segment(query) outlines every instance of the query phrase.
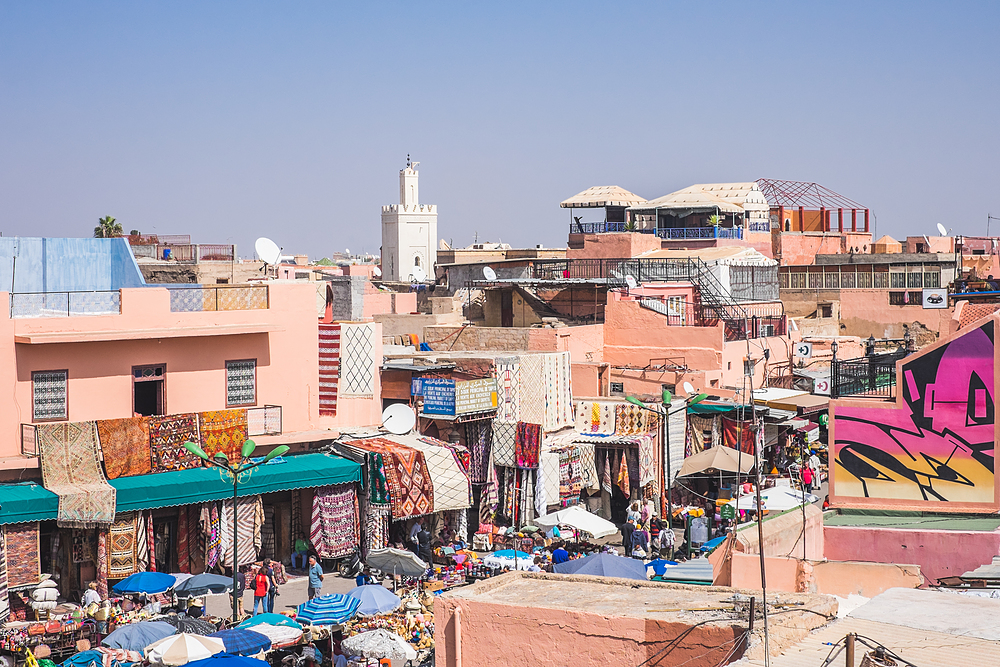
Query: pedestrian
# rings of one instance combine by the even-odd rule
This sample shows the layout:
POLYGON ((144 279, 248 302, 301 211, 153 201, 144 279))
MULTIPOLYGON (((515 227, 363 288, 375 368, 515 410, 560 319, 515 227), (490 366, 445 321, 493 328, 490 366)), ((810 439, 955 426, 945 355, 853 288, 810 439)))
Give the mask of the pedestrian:
POLYGON ((267 598, 269 582, 269 578, 264 567, 258 569, 254 579, 254 597, 253 614, 255 617, 258 613, 258 605, 260 605, 262 614, 267 612, 267 598))
POLYGON ((267 610, 268 613, 274 613, 274 601, 276 596, 280 594, 275 576, 272 562, 269 558, 265 558, 263 562, 263 566, 267 572, 269 588, 268 587, 267 610))
POLYGON ((631 519, 628 519, 620 528, 622 536, 622 546, 627 554, 630 554, 632 549, 631 540, 632 534, 635 528, 635 527, 631 519))
POLYGON ((418 544, 418 557, 427 564, 429 568, 432 567, 431 535, 429 531, 421 526, 421 530, 419 531, 417 536, 418 544))
POLYGON ((813 472, 813 490, 819 490, 821 486, 819 471, 821 462, 815 450, 812 450, 807 463, 813 472))
POLYGON ((632 557, 643 558, 647 555, 649 546, 648 539, 648 535, 641 524, 631 533, 631 547, 628 552, 632 557))
POLYGON ((308 562, 309 566, 308 577, 309 575, 308 590, 308 597, 310 600, 316 597, 320 594, 322 588, 324 576, 322 566, 318 563, 315 555, 310 555, 308 562))
POLYGON ((813 472, 811 468, 805 465, 801 470, 802 488, 803 493, 812 490, 813 472))
POLYGON ((569 554, 564 547, 564 545, 560 540, 556 545, 552 553, 552 560, 553 564, 558 564, 566 562, 569 560, 569 554))
MULTIPOLYGON (((235 595, 238 612, 238 616, 242 618, 244 614, 244 607, 243 598, 246 588, 246 566, 239 566, 236 577, 236 588, 235 595)), ((231 601, 232 603, 233 593, 230 593, 231 601)))
POLYGON ((666 553, 666 560, 673 560, 675 541, 676 539, 673 531, 668 524, 664 524, 660 532, 660 540, 661 554, 666 553))
POLYGON ((361 587, 359 586, 374 584, 374 580, 371 574, 370 568, 366 566, 360 574, 356 578, 356 586, 361 587))
POLYGON ((634 522, 639 522, 641 519, 641 514, 638 502, 633 502, 629 508, 627 512, 627 519, 628 519, 634 522))

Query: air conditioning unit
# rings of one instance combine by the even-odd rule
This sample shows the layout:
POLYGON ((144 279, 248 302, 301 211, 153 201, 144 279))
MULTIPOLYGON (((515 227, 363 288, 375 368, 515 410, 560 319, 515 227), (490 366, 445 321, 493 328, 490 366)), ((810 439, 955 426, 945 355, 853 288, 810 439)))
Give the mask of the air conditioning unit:
POLYGON ((760 337, 771 337, 775 336, 775 325, 771 324, 762 324, 760 327, 760 337))

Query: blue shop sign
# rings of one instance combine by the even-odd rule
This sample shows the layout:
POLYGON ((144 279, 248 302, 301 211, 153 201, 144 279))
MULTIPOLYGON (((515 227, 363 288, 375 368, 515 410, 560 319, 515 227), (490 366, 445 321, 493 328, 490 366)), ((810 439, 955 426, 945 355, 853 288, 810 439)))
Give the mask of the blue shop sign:
POLYGON ((423 404, 422 413, 427 415, 455 416, 455 380, 427 378, 422 381, 423 404))

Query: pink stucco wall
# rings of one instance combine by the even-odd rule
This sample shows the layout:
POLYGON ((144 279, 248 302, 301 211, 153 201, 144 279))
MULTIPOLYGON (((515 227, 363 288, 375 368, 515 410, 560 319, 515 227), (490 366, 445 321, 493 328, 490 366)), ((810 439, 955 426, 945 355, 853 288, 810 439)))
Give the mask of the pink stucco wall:
MULTIPOLYGON (((893 587, 915 588, 923 584, 919 566, 847 561, 802 561, 796 558, 780 557, 764 557, 768 591, 803 592, 837 595, 843 597, 852 594, 873 597, 893 587)), ((729 585, 736 588, 755 589, 760 588, 760 555, 734 552, 730 557, 729 571, 732 575, 726 582, 716 581, 716 585, 729 585)))
POLYGON ((583 248, 577 249, 570 247, 567 251, 566 255, 569 259, 584 258, 631 258, 661 248, 661 240, 653 234, 631 233, 608 233, 604 234, 588 234, 583 237, 583 248))
MULTIPOLYGON (((284 433, 327 427, 366 426, 380 423, 380 402, 374 398, 340 397, 337 417, 318 417, 318 337, 315 310, 315 285, 307 282, 269 283, 268 309, 194 312, 171 312, 167 288, 124 289, 121 295, 121 315, 10 319, 7 306, 0 315, 0 383, 12 389, 8 396, 0 399, 0 457, 14 457, 20 453, 20 423, 32 423, 32 371, 69 370, 68 400, 70 421, 116 418, 132 416, 133 387, 131 369, 135 365, 166 364, 164 387, 166 412, 173 414, 226 408, 225 361, 253 358, 257 360, 257 405, 281 405, 284 433), (69 334, 65 342, 15 343, 15 336, 69 334), (87 337, 113 340, 82 340, 87 337)), ((377 383, 382 350, 377 347, 373 367, 377 383)), ((6 306, 8 295, 0 292, 0 305, 6 306)), ((380 325, 376 325, 376 340, 381 340, 380 325)), ((376 383, 375 398, 381 394, 376 383)))

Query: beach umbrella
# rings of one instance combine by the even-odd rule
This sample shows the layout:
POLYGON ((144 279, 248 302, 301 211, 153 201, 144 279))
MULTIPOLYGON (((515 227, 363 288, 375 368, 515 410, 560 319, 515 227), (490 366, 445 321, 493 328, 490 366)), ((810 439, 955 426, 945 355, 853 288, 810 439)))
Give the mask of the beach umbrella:
POLYGON ((183 665, 223 652, 225 648, 223 641, 219 639, 196 634, 183 633, 170 636, 153 643, 146 648, 144 654, 147 661, 153 665, 176 666, 183 665))
POLYGON ((176 629, 171 625, 162 621, 138 622, 137 623, 121 626, 106 636, 100 643, 104 646, 141 652, 148 646, 161 639, 176 634, 176 629))
MULTIPOLYGON (((817 496, 787 487, 774 487, 766 489, 762 489, 760 493, 764 510, 779 512, 801 506, 804 500, 808 503, 813 503, 819 500, 817 496)), ((740 496, 736 504, 736 508, 742 510, 757 510, 756 493, 740 496)))
POLYGON ((100 652, 96 650, 88 650, 74 654, 61 664, 61 667, 103 667, 103 661, 104 655, 100 652))
POLYGON ((723 446, 717 446, 702 451, 684 459, 681 469, 677 476, 681 477, 705 472, 710 470, 716 471, 748 473, 754 467, 754 456, 739 451, 735 449, 723 446))
POLYGON ((250 628, 259 624, 266 624, 276 626, 286 626, 301 630, 302 625, 290 618, 281 614, 271 613, 262 613, 244 620, 238 627, 250 628))
POLYGON ((303 630, 299 628, 282 625, 279 626, 262 623, 257 625, 253 626, 253 631, 267 637, 271 642, 271 648, 277 648, 289 645, 296 643, 303 634, 303 630))
POLYGON ((219 653, 210 657, 188 663, 189 667, 271 667, 266 661, 250 657, 234 655, 227 653, 219 653))
POLYGON ((143 593, 148 594, 162 593, 174 586, 176 581, 174 577, 168 574, 159 572, 139 572, 131 575, 114 585, 111 590, 118 595, 143 593))
POLYGON ((236 627, 232 629, 216 632, 208 637, 220 639, 224 644, 227 653, 239 655, 252 655, 271 648, 271 640, 265 635, 249 629, 236 627))
POLYGON ((341 644, 341 648, 347 655, 362 657, 369 659, 388 659, 401 662, 416 659, 417 651, 401 636, 383 629, 369 631, 344 639, 341 644))
POLYGON ((426 572, 429 566, 410 551, 388 548, 370 551, 365 563, 371 568, 387 574, 401 575, 411 577, 422 577, 426 572))
POLYGON ((215 625, 203 619, 174 614, 170 614, 158 618, 155 620, 168 623, 175 627, 178 633, 184 633, 198 635, 209 635, 215 633, 218 629, 215 625))
POLYGON ((205 573, 192 576, 174 587, 174 591, 177 596, 182 598, 191 597, 196 597, 211 594, 223 594, 231 591, 233 586, 233 578, 215 574, 205 573))
POLYGON ((647 580, 646 568, 642 561, 631 558, 621 557, 605 553, 600 553, 554 565, 554 571, 563 574, 575 574, 601 576, 641 580, 647 580))
POLYGON ((704 543, 699 549, 703 552, 707 552, 712 550, 721 544, 726 539, 727 535, 723 535, 712 539, 704 543))
POLYGON ((576 530, 588 533, 595 538, 599 538, 609 536, 619 532, 618 526, 588 511, 582 505, 574 505, 564 509, 536 518, 534 522, 547 531, 557 525, 563 525, 571 527, 576 530))
POLYGON ((357 586, 349 592, 348 596, 356 598, 362 602, 356 612, 362 615, 369 616, 390 612, 400 608, 401 600, 398 596, 381 585, 375 584, 357 586))
POLYGON ((328 625, 344 623, 355 615, 361 603, 359 599, 345 595, 335 594, 330 594, 315 598, 303 604, 299 605, 296 619, 301 623, 307 622, 313 625, 328 625))
MULTIPOLYGON (((511 560, 515 559, 515 550, 511 549, 497 550, 491 554, 493 557, 511 560)), ((532 558, 531 554, 518 550, 516 553, 516 559, 521 560, 532 558)))

